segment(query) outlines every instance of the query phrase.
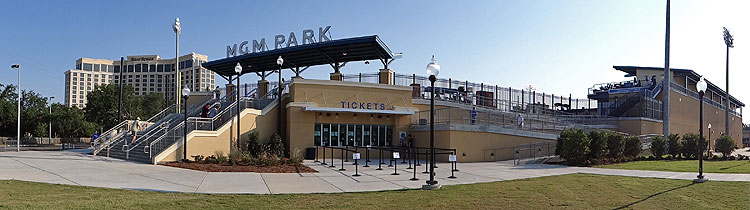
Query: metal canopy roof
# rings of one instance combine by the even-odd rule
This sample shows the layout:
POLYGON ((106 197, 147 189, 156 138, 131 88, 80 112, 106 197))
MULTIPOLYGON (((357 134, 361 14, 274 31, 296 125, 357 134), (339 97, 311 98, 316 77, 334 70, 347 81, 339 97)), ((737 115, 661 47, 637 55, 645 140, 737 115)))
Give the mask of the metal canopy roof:
MULTIPOLYGON (((635 75, 637 69, 650 70, 658 70, 662 71, 665 69, 661 67, 651 67, 629 66, 612 66, 617 70, 625 72, 632 75, 635 75)), ((690 69, 669 68, 671 69, 669 70, 678 75, 682 75, 687 77, 694 81, 698 81, 701 76, 694 71, 690 69)), ((708 86, 708 90, 710 90, 718 93, 721 95, 726 95, 725 91, 708 80, 706 80, 708 86)), ((729 95, 730 100, 740 106, 744 107, 746 105, 737 99, 733 95, 729 95)))
POLYGON ((284 60, 283 68, 305 67, 328 64, 333 66, 337 63, 341 63, 351 61, 357 61, 381 59, 392 59, 393 55, 390 49, 381 41, 377 35, 358 37, 334 40, 290 47, 254 53, 250 53, 238 56, 211 61, 202 64, 202 66, 223 76, 236 75, 234 68, 238 62, 243 66, 242 74, 254 72, 260 72, 280 69, 276 61, 280 55, 284 60))

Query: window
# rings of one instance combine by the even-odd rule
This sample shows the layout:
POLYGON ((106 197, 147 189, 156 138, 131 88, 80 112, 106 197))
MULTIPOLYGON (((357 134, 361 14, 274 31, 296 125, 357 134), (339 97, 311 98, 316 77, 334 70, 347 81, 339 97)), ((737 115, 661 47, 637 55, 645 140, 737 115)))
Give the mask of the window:
MULTIPOLYGON (((73 76, 77 76, 77 72, 73 72, 73 76)), ((74 79, 75 79, 75 78, 74 77, 74 79)))
POLYGON ((135 72, 142 72, 141 65, 135 65, 135 72))
POLYGON ((157 72, 164 72, 164 65, 160 64, 158 64, 156 70, 157 68, 157 72))
POLYGON ((134 72, 134 66, 132 65, 127 65, 127 72, 134 72))
POLYGON ((114 65, 107 65, 108 67, 107 72, 113 72, 114 68, 114 65))
POLYGON ((152 65, 154 64, 150 65, 149 66, 149 72, 156 72, 157 70, 156 65, 152 65))
POLYGON ((90 71, 91 71, 93 67, 92 68, 92 64, 86 63, 84 63, 83 66, 83 70, 90 71))
POLYGON ((172 65, 170 64, 164 64, 164 72, 172 72, 173 68, 172 70, 172 65))
MULTIPOLYGON (((135 75, 135 78, 140 78, 141 75, 135 75)), ((136 79, 136 81, 137 81, 137 80, 136 79)))
POLYGON ((119 73, 120 71, 120 66, 118 65, 116 66, 114 66, 114 71, 112 72, 116 73, 119 73))
POLYGON ((81 64, 79 63, 76 64, 76 69, 81 69, 81 64))

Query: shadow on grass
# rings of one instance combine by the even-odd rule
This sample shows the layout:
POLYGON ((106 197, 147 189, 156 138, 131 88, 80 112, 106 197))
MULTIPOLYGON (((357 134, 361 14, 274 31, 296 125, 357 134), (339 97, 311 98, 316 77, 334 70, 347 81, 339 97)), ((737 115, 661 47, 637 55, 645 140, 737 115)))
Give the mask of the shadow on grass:
POLYGON ((721 170, 725 170, 730 169, 744 165, 748 164, 749 163, 750 163, 750 162, 745 162, 734 166, 731 166, 718 169, 721 170))
POLYGON ((673 191, 694 185, 694 183, 692 183, 685 185, 670 189, 660 192, 650 195, 642 199, 628 204, 617 208, 612 209, 615 210, 624 209, 632 206, 636 204, 640 203, 649 199, 655 197, 659 195, 673 191))

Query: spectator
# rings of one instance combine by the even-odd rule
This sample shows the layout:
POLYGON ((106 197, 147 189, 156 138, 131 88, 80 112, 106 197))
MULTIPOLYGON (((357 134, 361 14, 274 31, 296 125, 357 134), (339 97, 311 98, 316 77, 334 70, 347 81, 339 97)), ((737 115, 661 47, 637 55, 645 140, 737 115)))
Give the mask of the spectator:
POLYGON ((220 105, 216 104, 214 106, 210 108, 208 112, 207 117, 212 118, 213 118, 218 114, 219 106, 220 105))
POLYGON ((476 122, 477 117, 478 113, 476 110, 476 107, 472 107, 472 110, 470 111, 471 125, 474 125, 476 122))
POLYGON ((210 103, 207 103, 202 109, 201 114, 200 116, 204 118, 208 117, 208 113, 210 109, 211 106, 210 103))
POLYGON ((517 120, 519 129, 523 129, 524 123, 524 119, 520 113, 519 112, 517 120))
POLYGON ((215 100, 217 100, 217 102, 220 98, 221 91, 220 90, 220 86, 216 86, 215 90, 213 91, 214 99, 215 100))
POLYGON ((139 123, 140 119, 138 116, 133 122, 131 125, 131 129, 132 135, 131 144, 134 143, 137 137, 137 131, 138 133, 141 129, 140 122, 139 123))

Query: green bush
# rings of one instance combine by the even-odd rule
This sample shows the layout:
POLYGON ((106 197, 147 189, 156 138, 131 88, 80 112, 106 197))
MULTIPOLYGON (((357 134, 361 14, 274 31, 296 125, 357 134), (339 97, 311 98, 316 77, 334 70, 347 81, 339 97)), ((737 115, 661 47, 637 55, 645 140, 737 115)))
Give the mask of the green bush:
POLYGON ((254 130, 248 134, 247 143, 246 141, 247 146, 246 147, 251 155, 258 158, 263 150, 263 146, 259 139, 259 136, 258 131, 254 130))
POLYGON ((662 158, 666 150, 666 147, 667 143, 662 136, 657 136, 652 139, 650 146, 650 150, 653 155, 658 159, 662 158))
POLYGON ((627 159, 633 159, 638 156, 642 149, 642 143, 640 139, 636 136, 629 136, 625 138, 624 154, 627 159))
POLYGON ((734 150, 735 148, 735 144, 731 137, 726 135, 719 137, 715 142, 715 151, 718 152, 722 153, 722 157, 725 158, 729 157, 734 150))
POLYGON ((588 154, 590 141, 589 137, 585 134, 583 130, 574 128, 562 131, 558 139, 559 149, 559 155, 570 163, 580 165, 585 163, 586 159, 586 155, 588 154))
POLYGON ((607 147, 608 153, 610 158, 620 158, 622 155, 624 151, 625 140, 623 136, 619 134, 615 133, 610 133, 607 137, 607 147))
POLYGON ((272 156, 280 157, 284 157, 284 144, 282 139, 279 135, 275 133, 269 140, 267 146, 267 153, 272 156))
POLYGON ((671 155, 672 157, 673 158, 677 158, 675 157, 679 156, 682 151, 682 146, 680 142, 680 136, 677 134, 670 134, 668 137, 666 144, 667 146, 667 153, 671 155))
POLYGON ((222 151, 216 151, 215 154, 216 159, 216 163, 220 164, 225 163, 229 160, 228 159, 226 155, 225 157, 222 151))
POLYGON ((697 134, 692 133, 688 133, 683 135, 681 144, 682 146, 682 155, 686 158, 693 159, 697 159, 700 153, 701 152, 705 152, 705 149, 707 145, 707 141, 703 141, 703 146, 698 145, 702 137, 697 134))
POLYGON ((600 131, 593 130, 588 133, 590 140, 588 158, 591 160, 595 160, 604 157, 607 153, 607 137, 609 133, 600 131))

